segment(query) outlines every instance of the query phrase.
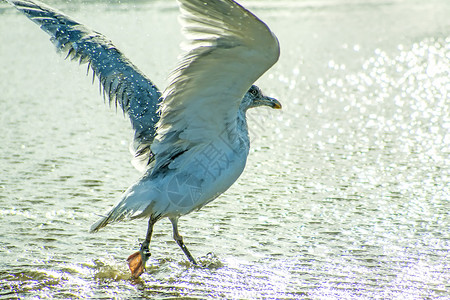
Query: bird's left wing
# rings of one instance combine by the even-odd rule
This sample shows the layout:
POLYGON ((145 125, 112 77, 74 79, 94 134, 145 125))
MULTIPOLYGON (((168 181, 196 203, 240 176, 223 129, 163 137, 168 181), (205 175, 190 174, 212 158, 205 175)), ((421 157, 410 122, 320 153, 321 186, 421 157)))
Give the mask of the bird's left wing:
POLYGON ((103 94, 109 98, 110 103, 118 104, 129 117, 134 131, 134 137, 132 149, 135 153, 137 164, 133 164, 139 169, 144 169, 154 155, 149 150, 155 136, 155 125, 159 119, 158 106, 161 94, 155 85, 135 66, 106 38, 101 34, 92 30, 50 7, 37 1, 25 0, 7 0, 42 29, 51 36, 51 40, 58 50, 67 53, 67 57, 82 63, 88 63, 93 72, 98 78, 103 89, 103 94))
POLYGON ((238 109, 244 95, 253 83, 277 61, 279 56, 279 45, 277 39, 264 22, 233 0, 178 0, 181 12, 180 21, 188 41, 184 46, 187 51, 178 66, 172 74, 170 84, 163 94, 164 100, 161 107, 161 118, 157 125, 157 136, 151 150, 156 154, 156 168, 169 164, 173 157, 197 145, 208 143, 224 133, 235 130, 238 109))

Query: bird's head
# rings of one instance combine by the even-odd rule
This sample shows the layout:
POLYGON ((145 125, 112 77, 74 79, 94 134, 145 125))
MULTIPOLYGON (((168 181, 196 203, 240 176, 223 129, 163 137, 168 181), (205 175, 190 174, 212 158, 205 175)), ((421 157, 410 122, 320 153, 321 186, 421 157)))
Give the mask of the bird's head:
POLYGON ((281 109, 282 107, 281 103, 277 100, 273 98, 263 95, 260 89, 256 85, 252 85, 251 87, 245 95, 241 103, 241 108, 245 111, 250 108, 252 108, 262 106, 268 106, 275 109, 281 109))

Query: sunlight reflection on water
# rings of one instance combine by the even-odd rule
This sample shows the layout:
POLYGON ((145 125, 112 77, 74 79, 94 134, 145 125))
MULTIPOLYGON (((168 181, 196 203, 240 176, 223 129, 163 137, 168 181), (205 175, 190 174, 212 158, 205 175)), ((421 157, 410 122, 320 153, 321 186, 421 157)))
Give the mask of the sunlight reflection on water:
MULTIPOLYGON (((259 83, 266 94, 276 96, 283 103, 283 111, 260 110, 250 112, 249 122, 253 146, 246 171, 228 192, 200 211, 181 219, 180 228, 190 249, 205 267, 195 267, 188 263, 172 240, 170 225, 165 220, 157 224, 147 273, 140 280, 131 281, 124 259, 137 248, 145 232, 146 221, 121 223, 96 234, 87 234, 87 228, 139 175, 130 167, 127 146, 130 135, 128 121, 107 110, 83 69, 69 64, 56 55, 46 36, 24 17, 8 9, 0 10, 2 21, 11 25, 0 29, 0 57, 9 57, 10 61, 0 60, 0 96, 4 109, 0 114, 2 142, 0 146, 0 225, 3 233, 0 239, 0 298, 150 298, 155 297, 312 299, 449 298, 449 264, 449 138, 450 44, 449 3, 435 0, 432 4, 401 0, 386 3, 351 1, 305 2, 283 1, 285 8, 264 1, 248 2, 278 35, 283 49, 281 60, 259 83)), ((158 1, 133 5, 65 4, 59 7, 109 37, 160 86, 178 54, 179 29, 175 4, 158 1), (159 40, 164 40, 168 47, 152 47, 159 40)))

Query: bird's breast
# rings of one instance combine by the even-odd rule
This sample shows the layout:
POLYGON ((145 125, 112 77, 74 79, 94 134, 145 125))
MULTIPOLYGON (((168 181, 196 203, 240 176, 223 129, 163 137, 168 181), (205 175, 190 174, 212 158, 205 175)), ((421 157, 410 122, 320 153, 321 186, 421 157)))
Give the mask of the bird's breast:
POLYGON ((237 179, 243 171, 245 166, 248 153, 248 148, 234 147, 222 141, 199 146, 193 153, 187 153, 183 159, 186 160, 183 164, 172 170, 170 175, 166 177, 165 184, 160 190, 167 203, 167 214, 181 215, 186 214, 205 205, 227 190, 237 179))

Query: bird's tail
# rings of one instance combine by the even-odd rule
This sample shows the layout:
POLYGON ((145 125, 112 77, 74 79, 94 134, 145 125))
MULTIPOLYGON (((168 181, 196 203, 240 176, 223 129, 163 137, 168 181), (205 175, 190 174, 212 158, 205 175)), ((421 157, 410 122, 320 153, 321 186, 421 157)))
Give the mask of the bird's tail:
POLYGON ((96 221, 94 224, 92 224, 89 231, 92 232, 96 232, 110 223, 110 215, 106 215, 108 216, 105 216, 96 221))
POLYGON ((153 214, 152 208, 153 204, 151 193, 146 185, 142 182, 138 182, 127 190, 123 195, 120 201, 107 213, 90 227, 90 232, 95 232, 106 226, 108 224, 125 220, 148 217, 153 214))

